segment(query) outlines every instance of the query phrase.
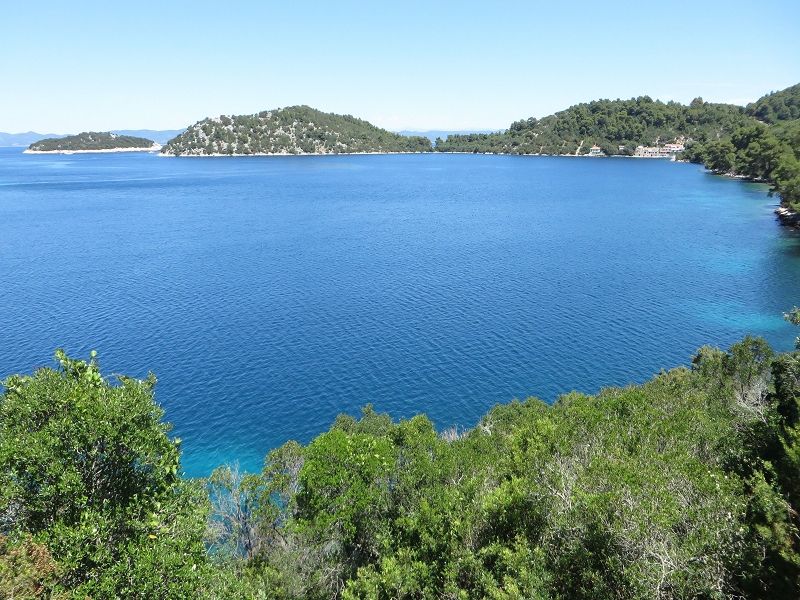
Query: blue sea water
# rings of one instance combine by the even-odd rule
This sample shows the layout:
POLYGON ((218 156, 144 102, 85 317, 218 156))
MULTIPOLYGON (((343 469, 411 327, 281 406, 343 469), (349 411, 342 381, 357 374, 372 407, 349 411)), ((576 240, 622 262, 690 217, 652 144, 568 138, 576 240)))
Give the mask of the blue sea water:
POLYGON ((183 445, 183 465, 188 475, 204 475, 220 463, 238 461, 245 469, 258 470, 267 451, 291 438, 305 442, 328 427, 339 412, 357 413, 366 402, 399 418, 426 411, 440 427, 472 425, 492 404, 535 395, 552 402, 561 393, 644 381, 662 368, 686 364, 701 344, 726 346, 748 333, 763 335, 778 349, 790 349, 795 333, 780 314, 800 301, 800 239, 776 224, 765 187, 711 176, 697 166, 659 161, 463 155, 429 155, 171 159, 145 154, 47 156, 0 149, 0 377, 52 364, 55 347, 80 357, 97 348, 104 371, 144 377, 150 370, 158 376, 157 396, 183 445))

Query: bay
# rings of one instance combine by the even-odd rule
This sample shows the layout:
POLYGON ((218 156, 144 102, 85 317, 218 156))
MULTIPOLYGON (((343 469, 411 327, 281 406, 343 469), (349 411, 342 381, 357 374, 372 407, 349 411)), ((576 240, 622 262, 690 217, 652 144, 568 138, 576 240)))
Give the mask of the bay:
POLYGON ((19 149, 0 149, 0 377, 53 365, 53 351, 60 346, 77 358, 96 348, 104 371, 142 377, 152 370, 158 377, 157 398, 183 444, 183 467, 189 476, 205 475, 222 462, 238 462, 247 470, 259 469, 267 451, 290 438, 305 442, 327 428, 339 412, 357 413, 367 403, 398 418, 425 412, 441 427, 473 425, 492 404, 534 395, 553 402, 561 393, 644 381, 661 369, 687 363, 703 343, 725 347, 748 333, 764 336, 777 350, 790 349, 796 333, 780 314, 800 301, 800 241, 796 233, 778 226, 772 213, 777 201, 761 186, 708 175, 699 166, 651 160, 463 155, 399 155, 169 159, 150 154, 22 155, 19 149))

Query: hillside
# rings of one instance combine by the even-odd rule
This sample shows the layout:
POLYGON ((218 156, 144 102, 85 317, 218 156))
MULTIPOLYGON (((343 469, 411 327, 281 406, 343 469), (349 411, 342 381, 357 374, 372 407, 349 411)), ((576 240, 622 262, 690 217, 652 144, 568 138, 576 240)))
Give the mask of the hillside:
POLYGON ((144 138, 117 134, 109 132, 84 132, 79 134, 60 138, 49 138, 32 143, 26 152, 85 152, 119 150, 151 150, 155 144, 152 140, 144 138))
POLYGON ((406 137, 377 127, 366 121, 347 115, 340 115, 318 111, 307 106, 292 106, 249 115, 225 116, 205 119, 188 128, 186 132, 169 141, 161 152, 178 156, 195 155, 320 154, 381 152, 425 152, 433 150, 430 141, 422 136, 406 137))
POLYGON ((644 96, 627 100, 600 100, 579 104, 541 119, 531 118, 512 123, 508 130, 492 134, 455 135, 435 144, 438 151, 507 153, 514 154, 586 154, 591 146, 596 144, 608 155, 631 155, 638 145, 650 146, 683 138, 687 140, 707 140, 729 135, 739 126, 751 121, 742 107, 725 104, 708 103, 697 97, 689 106, 674 102, 666 103, 644 96))
POLYGON ((693 144, 686 151, 684 157, 690 161, 704 164, 712 172, 723 175, 730 175, 770 184, 773 192, 781 197, 781 207, 776 211, 782 223, 800 227, 800 83, 781 91, 768 94, 748 106, 745 110, 750 117, 748 121, 733 132, 717 139, 706 139, 693 144))
POLYGON ((761 121, 772 124, 792 120, 800 119, 800 83, 786 89, 768 94, 746 107, 747 114, 752 116, 761 121))

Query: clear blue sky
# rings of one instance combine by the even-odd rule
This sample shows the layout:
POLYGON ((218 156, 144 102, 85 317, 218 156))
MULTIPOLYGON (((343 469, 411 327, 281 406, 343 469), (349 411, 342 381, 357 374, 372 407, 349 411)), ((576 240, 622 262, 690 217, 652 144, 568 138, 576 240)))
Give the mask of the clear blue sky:
POLYGON ((210 115, 247 113, 301 102, 328 111, 353 114, 390 129, 503 129, 516 119, 548 114, 583 100, 643 95, 686 102, 699 95, 707 100, 746 103, 769 91, 800 83, 800 3, 796 0, 748 2, 646 1, 604 2, 442 2, 252 1, 109 1, 7 2, 0 25, 4 47, 0 57, 0 131, 70 132, 127 128, 178 129, 210 115))

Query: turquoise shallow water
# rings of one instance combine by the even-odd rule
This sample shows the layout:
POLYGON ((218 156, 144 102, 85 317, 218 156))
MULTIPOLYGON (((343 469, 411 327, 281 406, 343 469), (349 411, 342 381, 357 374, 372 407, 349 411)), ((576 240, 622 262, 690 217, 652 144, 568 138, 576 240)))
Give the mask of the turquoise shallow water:
POLYGON ((643 381, 662 368, 687 363, 695 349, 705 343, 726 346, 748 332, 763 335, 780 350, 791 347, 795 333, 779 316, 800 298, 800 239, 777 225, 771 212, 776 202, 760 186, 709 176, 696 166, 653 161, 454 155, 353 156, 214 159, 168 159, 146 154, 35 156, 0 148, 0 376, 51 364, 53 350, 60 345, 79 357, 96 348, 105 371, 143 376, 150 370, 158 375, 157 397, 184 443, 184 467, 189 475, 201 475, 225 460, 256 470, 268 450, 290 438, 306 441, 327 427, 339 411, 355 413, 367 402, 399 418, 426 411, 440 426, 473 424, 492 404, 533 394, 551 401, 561 393, 643 381))

